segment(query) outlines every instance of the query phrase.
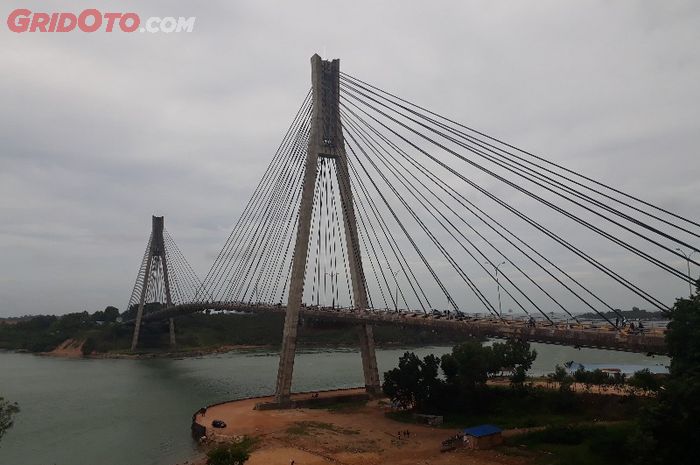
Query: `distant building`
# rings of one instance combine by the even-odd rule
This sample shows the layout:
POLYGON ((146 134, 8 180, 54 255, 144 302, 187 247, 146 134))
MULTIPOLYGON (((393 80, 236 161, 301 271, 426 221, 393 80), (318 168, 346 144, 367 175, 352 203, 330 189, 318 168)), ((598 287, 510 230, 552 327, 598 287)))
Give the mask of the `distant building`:
POLYGON ((465 429, 463 432, 464 436, 463 437, 465 447, 472 449, 488 449, 503 443, 502 430, 494 425, 485 424, 465 429))

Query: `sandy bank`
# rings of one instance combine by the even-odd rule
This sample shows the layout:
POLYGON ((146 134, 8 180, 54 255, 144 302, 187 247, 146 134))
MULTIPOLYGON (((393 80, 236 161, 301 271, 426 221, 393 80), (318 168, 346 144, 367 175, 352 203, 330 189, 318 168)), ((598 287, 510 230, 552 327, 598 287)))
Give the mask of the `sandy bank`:
MULTIPOLYGON (((396 422, 385 416, 384 401, 373 400, 364 405, 353 404, 333 410, 309 409, 278 410, 258 411, 253 408, 259 402, 271 401, 273 398, 257 398, 219 404, 208 408, 204 414, 197 414, 194 420, 206 427, 208 436, 220 440, 246 435, 260 438, 259 447, 252 455, 248 465, 289 465, 293 459, 296 465, 317 465, 326 464, 365 465, 384 464, 393 465, 426 464, 443 465, 471 464, 478 465, 495 464, 510 465, 526 463, 522 457, 505 456, 496 451, 474 451, 462 450, 440 454, 440 443, 454 432, 449 430, 396 422), (214 419, 223 420, 227 424, 226 428, 218 429, 211 426, 214 419), (399 431, 410 430, 410 437, 399 436, 399 431)), ((337 395, 339 390, 320 393, 320 397, 337 395)), ((341 391, 348 394, 362 393, 361 389, 341 391)), ((311 394, 302 394, 294 397, 298 399, 311 394)))
POLYGON ((84 340, 67 339, 53 350, 49 352, 40 353, 44 355, 55 357, 75 358, 79 358, 83 356, 82 351, 82 347, 84 343, 84 340))

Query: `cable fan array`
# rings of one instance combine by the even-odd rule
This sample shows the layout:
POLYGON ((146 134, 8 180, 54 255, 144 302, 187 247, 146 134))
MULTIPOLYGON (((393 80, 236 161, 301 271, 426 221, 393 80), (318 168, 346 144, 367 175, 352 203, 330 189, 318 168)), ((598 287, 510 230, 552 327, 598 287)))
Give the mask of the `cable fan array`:
MULTIPOLYGON (((697 223, 474 130, 346 74, 341 74, 341 113, 357 203, 367 205, 380 226, 384 218, 393 219, 397 228, 386 227, 385 231, 400 231, 425 270, 438 286, 442 305, 457 309, 466 303, 459 283, 485 311, 501 317, 484 290, 484 284, 492 280, 520 311, 549 319, 554 311, 574 319, 579 311, 614 312, 618 311, 576 273, 566 269, 563 263, 574 263, 576 269, 594 271, 618 286, 626 299, 636 298, 657 309, 668 310, 667 304, 604 261, 567 238, 568 232, 585 230, 589 244, 592 237, 601 248, 612 245, 625 251, 624 260, 634 257, 635 263, 665 279, 687 282, 692 279, 667 261, 686 258, 678 247, 699 250, 692 244, 700 236, 697 223)), ((403 269, 398 272, 412 288, 414 300, 422 308, 432 306, 418 279, 403 269)), ((396 253, 394 263, 407 263, 404 257, 396 253)), ((383 275, 377 284, 389 290, 383 275)))
MULTIPOLYGON (((580 312, 594 312, 616 326, 608 315, 622 316, 617 308, 629 302, 641 302, 657 310, 669 311, 668 297, 651 291, 639 276, 652 275, 657 288, 693 281, 681 268, 687 258, 681 249, 700 252, 695 245, 700 234, 698 223, 447 118, 341 72, 340 116, 342 121, 363 274, 370 308, 397 311, 483 313, 503 320, 502 298, 510 312, 553 322, 556 317, 577 320, 580 312)), ((168 233, 165 238, 168 266, 179 270, 171 275, 174 301, 206 304, 211 302, 285 304, 288 292, 311 125, 312 97, 308 92, 274 156, 202 284, 198 280, 168 233)), ((319 156, 305 272, 304 304, 332 308, 354 307, 348 262, 348 243, 336 159, 319 156)), ((148 301, 163 302, 162 263, 153 260, 148 301)), ((148 254, 147 252, 129 305, 137 303, 148 254)))

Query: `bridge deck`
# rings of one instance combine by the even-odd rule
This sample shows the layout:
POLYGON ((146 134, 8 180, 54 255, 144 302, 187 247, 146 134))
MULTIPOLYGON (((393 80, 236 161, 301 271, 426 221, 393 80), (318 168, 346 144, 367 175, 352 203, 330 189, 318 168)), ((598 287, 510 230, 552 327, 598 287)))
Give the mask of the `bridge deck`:
MULTIPOLYGON (((339 309, 303 306, 300 313, 305 317, 326 321, 333 321, 351 324, 364 323, 375 325, 388 325, 430 328, 441 331, 447 331, 460 335, 476 337, 517 338, 533 342, 643 353, 663 354, 667 352, 663 330, 655 329, 641 333, 634 333, 616 330, 611 327, 599 327, 584 325, 537 323, 533 326, 522 320, 505 321, 494 318, 479 318, 475 317, 451 318, 407 312, 394 312, 373 310, 339 309)), ((210 309, 236 311, 251 313, 285 313, 286 306, 279 305, 254 305, 242 303, 210 302, 177 305, 164 310, 144 315, 143 321, 155 321, 210 309)))

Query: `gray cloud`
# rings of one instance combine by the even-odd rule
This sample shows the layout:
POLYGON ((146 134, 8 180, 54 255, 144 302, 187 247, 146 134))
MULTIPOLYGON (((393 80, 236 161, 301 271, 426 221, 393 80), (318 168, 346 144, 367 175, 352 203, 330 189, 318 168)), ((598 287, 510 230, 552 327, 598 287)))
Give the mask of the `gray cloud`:
MULTIPOLYGON (((102 11, 136 11, 142 16, 197 16, 194 32, 187 34, 112 33, 14 34, 0 27, 0 285, 0 316, 47 312, 56 313, 126 304, 149 231, 151 214, 165 214, 167 227, 199 274, 204 275, 261 176, 309 86, 309 58, 314 52, 341 59, 343 70, 484 131, 687 216, 697 219, 699 182, 697 148, 700 144, 700 6, 694 1, 657 2, 551 1, 522 2, 458 1, 431 2, 211 1, 98 2, 102 11)), ((658 281, 657 275, 622 253, 599 245, 590 234, 557 222, 567 234, 669 301, 686 288, 658 281)), ((550 244, 522 229, 522 234, 564 261, 620 307, 638 304, 598 275, 578 266, 550 244)), ((39 11, 77 11, 97 5, 90 1, 4 2, 2 16, 20 6, 39 11)), ((535 207, 488 179, 476 176, 499 193, 534 211, 535 207)), ((543 221, 558 222, 545 212, 543 221)))

